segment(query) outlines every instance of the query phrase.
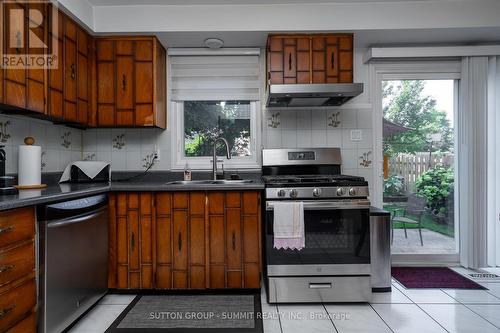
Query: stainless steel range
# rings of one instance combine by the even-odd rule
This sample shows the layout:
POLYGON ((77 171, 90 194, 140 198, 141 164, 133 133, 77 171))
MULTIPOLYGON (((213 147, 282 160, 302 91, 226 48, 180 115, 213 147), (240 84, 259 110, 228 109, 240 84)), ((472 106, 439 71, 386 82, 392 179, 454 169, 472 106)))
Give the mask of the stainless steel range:
POLYGON ((371 271, 370 260, 370 227, 368 191, 368 183, 361 177, 341 175, 341 157, 339 148, 323 148, 319 149, 263 149, 263 179, 266 185, 265 192, 264 234, 266 247, 264 248, 266 285, 269 303, 294 302, 368 302, 372 297, 370 278, 371 271), (299 201, 303 202, 305 247, 300 250, 292 249, 274 248, 274 235, 273 228, 275 203, 284 201, 299 201))

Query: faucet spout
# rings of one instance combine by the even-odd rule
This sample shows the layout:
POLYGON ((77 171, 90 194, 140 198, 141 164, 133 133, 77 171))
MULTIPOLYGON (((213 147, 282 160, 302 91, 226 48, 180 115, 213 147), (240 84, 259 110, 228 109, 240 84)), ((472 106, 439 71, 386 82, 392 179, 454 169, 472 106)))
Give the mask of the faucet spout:
POLYGON ((223 142, 225 146, 226 150, 226 155, 227 159, 231 159, 231 157, 229 145, 228 141, 224 138, 218 138, 214 141, 213 146, 213 167, 212 172, 213 176, 213 180, 217 180, 217 143, 219 142, 223 142))

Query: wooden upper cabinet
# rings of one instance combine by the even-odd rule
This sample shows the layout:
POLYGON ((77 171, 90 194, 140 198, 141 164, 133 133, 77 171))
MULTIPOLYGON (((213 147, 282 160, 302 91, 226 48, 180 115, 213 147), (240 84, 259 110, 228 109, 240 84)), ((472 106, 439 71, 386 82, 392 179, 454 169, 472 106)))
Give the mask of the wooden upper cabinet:
POLYGON ((155 37, 105 37, 96 39, 97 51, 97 126, 108 127, 155 127, 166 128, 166 51, 155 37), (105 78, 106 82, 102 82, 105 78))
POLYGON ((272 35, 268 38, 267 53, 268 84, 297 84, 320 83, 345 83, 352 82, 353 78, 353 38, 352 34, 321 34, 317 35, 272 35))

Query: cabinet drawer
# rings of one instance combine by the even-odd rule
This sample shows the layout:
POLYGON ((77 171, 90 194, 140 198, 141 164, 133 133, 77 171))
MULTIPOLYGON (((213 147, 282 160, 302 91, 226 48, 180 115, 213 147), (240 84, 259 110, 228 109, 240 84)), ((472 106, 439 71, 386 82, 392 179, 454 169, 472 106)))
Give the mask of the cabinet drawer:
POLYGON ((6 283, 10 282, 27 275, 33 271, 35 266, 34 249, 34 242, 32 241, 28 243, 5 251, 0 251, 0 286, 6 283))
POLYGON ((34 208, 26 208, 0 212, 0 248, 22 240, 26 240, 32 238, 35 233, 34 208))
POLYGON ((36 289, 35 280, 32 279, 19 286, 16 286, 4 293, 0 295, 0 331, 3 332, 14 325, 28 313, 32 310, 36 303, 36 289))
POLYGON ((36 332, 36 326, 37 324, 36 319, 36 315, 33 311, 29 316, 23 319, 14 326, 10 328, 7 332, 8 333, 31 333, 36 332))

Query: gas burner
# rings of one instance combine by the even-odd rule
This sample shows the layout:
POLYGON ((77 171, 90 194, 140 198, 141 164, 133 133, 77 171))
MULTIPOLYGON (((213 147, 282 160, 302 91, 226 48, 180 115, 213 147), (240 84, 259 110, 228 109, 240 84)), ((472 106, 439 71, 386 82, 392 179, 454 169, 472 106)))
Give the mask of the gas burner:
POLYGON ((271 176, 264 176, 262 177, 267 186, 273 186, 305 186, 310 185, 333 186, 347 186, 351 185, 354 186, 358 186, 367 185, 363 177, 344 175, 273 175, 271 176))

